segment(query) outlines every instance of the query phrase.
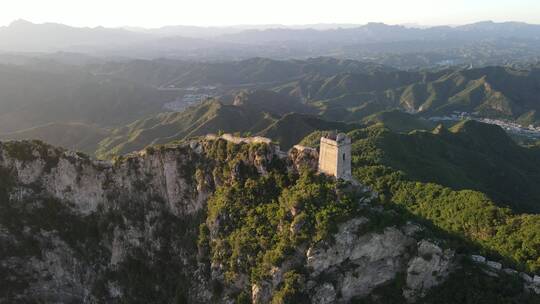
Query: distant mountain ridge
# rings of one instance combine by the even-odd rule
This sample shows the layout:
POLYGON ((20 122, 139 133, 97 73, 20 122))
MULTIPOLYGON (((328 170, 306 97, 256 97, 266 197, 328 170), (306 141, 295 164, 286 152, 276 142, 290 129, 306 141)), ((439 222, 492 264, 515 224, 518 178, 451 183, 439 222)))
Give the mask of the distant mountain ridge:
POLYGON ((108 130, 82 123, 66 123, 58 122, 30 128, 11 133, 4 134, 0 134, 0 140, 4 141, 11 140, 16 140, 35 139, 59 146, 89 154, 94 154, 100 141, 108 135, 108 130))
POLYGON ((447 60, 465 64, 471 61, 484 65, 495 62, 499 63, 511 58, 518 60, 536 60, 540 44, 540 25, 512 22, 497 23, 493 22, 480 22, 456 27, 442 26, 423 28, 377 23, 370 23, 360 26, 334 28, 314 25, 313 28, 305 27, 262 26, 262 30, 244 26, 237 29, 204 28, 184 26, 175 26, 152 30, 121 28, 78 28, 55 23, 35 24, 20 19, 9 26, 0 28, 0 51, 39 52, 73 51, 104 57, 109 56, 152 59, 159 58, 178 58, 192 60, 222 60, 242 59, 259 56, 283 59, 325 56, 336 56, 359 59, 370 58, 383 63, 392 62, 397 65, 407 66, 407 63, 396 61, 389 54, 410 55, 421 53, 431 66, 439 64, 447 60), (463 46, 467 51, 463 53, 463 46))
POLYGON ((303 97, 321 109, 321 115, 327 119, 336 120, 357 120, 379 111, 397 109, 425 116, 449 115, 456 111, 461 112, 476 113, 483 117, 502 118, 521 122, 526 125, 538 125, 540 121, 536 113, 540 113, 540 70, 536 68, 528 69, 515 69, 507 67, 487 67, 475 69, 451 69, 434 72, 402 72, 344 73, 326 77, 318 77, 302 79, 276 88, 280 92, 303 97))
MULTIPOLYGON (((265 136, 267 132, 271 132, 284 115, 290 113, 297 113, 295 115, 315 113, 315 109, 301 103, 297 99, 270 91, 257 90, 249 92, 243 92, 237 95, 233 104, 226 104, 217 100, 208 100, 199 105, 191 107, 182 112, 164 113, 138 120, 128 125, 113 130, 100 144, 97 155, 101 157, 108 157, 142 149, 151 144, 163 144, 176 140, 180 140, 219 132, 259 134, 265 136)), ((289 128, 282 133, 272 133, 274 138, 286 138, 284 144, 287 148, 294 144, 306 135, 314 131, 316 127, 311 127, 295 135, 289 128)), ((324 124, 323 120, 312 118, 317 121, 310 125, 324 124)))
POLYGON ((540 38, 540 25, 517 22, 509 22, 497 23, 490 21, 485 21, 476 23, 453 27, 447 26, 437 26, 425 28, 416 28, 372 22, 365 25, 346 29, 341 28, 324 30, 304 29, 277 29, 249 30, 235 34, 225 35, 224 40, 246 43, 255 43, 285 41, 317 41, 321 40, 333 42, 339 42, 348 41, 354 43, 364 42, 363 43, 433 40, 451 39, 456 40, 466 40, 504 38, 514 37, 536 39, 540 38))
POLYGON ((122 29, 111 29, 102 27, 88 28, 78 28, 56 23, 35 24, 24 20, 18 20, 5 27, 0 27, 0 50, 7 51, 21 51, 25 52, 44 51, 57 51, 80 46, 92 46, 117 45, 126 44, 150 40, 152 36, 141 33, 137 33, 122 29))
POLYGON ((392 68, 373 63, 327 57, 319 57, 302 60, 278 60, 261 57, 248 58, 250 59, 220 62, 198 62, 168 59, 138 60, 119 62, 108 62, 89 66, 89 71, 94 74, 103 75, 108 78, 119 78, 135 82, 157 86, 171 86, 180 88, 193 86, 218 85, 228 86, 253 84, 282 83, 305 77, 309 75, 331 76, 337 73, 353 72, 358 73, 368 73, 376 71, 396 71, 392 68))
POLYGON ((160 114, 136 121, 126 126, 113 130, 100 144, 96 154, 100 157, 105 158, 142 149, 151 144, 164 144, 171 141, 180 140, 221 132, 247 134, 269 137, 279 143, 282 149, 287 150, 302 140, 306 135, 319 130, 337 130, 345 132, 361 127, 361 124, 351 124, 340 122, 328 121, 316 116, 316 109, 299 102, 299 100, 270 91, 257 90, 248 92, 242 92, 236 96, 233 104, 225 104, 217 100, 209 100, 197 106, 189 108, 183 112, 167 113, 160 114))

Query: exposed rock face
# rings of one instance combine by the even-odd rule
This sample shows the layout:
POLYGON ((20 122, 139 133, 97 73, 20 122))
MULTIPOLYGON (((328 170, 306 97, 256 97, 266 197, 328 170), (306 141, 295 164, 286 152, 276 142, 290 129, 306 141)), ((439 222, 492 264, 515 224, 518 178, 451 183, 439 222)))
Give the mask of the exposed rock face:
POLYGON ((297 145, 289 150, 288 155, 296 170, 303 168, 308 168, 312 170, 317 170, 318 166, 318 160, 319 156, 317 150, 297 145))
POLYGON ((336 299, 336 292, 333 285, 329 283, 324 283, 323 285, 319 287, 312 298, 312 303, 315 304, 327 304, 334 303, 336 299))
POLYGON ((428 290, 438 285, 446 279, 451 271, 451 267, 453 262, 454 254, 453 250, 443 250, 433 243, 423 240, 418 245, 418 256, 409 261, 407 270, 406 285, 407 289, 403 291, 404 297, 410 302, 412 302, 419 297, 425 296, 428 290))
MULTIPOLYGON (((114 299, 163 302, 172 301, 207 302, 211 296, 211 289, 208 285, 208 274, 195 262, 198 227, 201 221, 199 214, 204 209, 208 197, 219 183, 229 182, 213 175, 215 161, 207 155, 215 141, 201 141, 188 144, 147 150, 130 156, 114 164, 98 161, 92 161, 81 155, 36 142, 28 142, 0 144, 0 245, 0 270, 5 278, 1 280, 0 302, 22 301, 27 302, 109 302, 114 299), (137 276, 136 281, 148 280, 148 286, 136 286, 129 276, 137 276)), ((242 162, 263 174, 273 155, 272 150, 253 150, 242 162)))
POLYGON ((85 265, 75 259, 69 258, 74 255, 70 246, 51 233, 47 232, 42 232, 40 236, 44 242, 48 243, 49 247, 42 252, 41 258, 33 257, 28 261, 15 259, 11 261, 21 266, 26 275, 31 276, 33 271, 39 273, 35 281, 31 282, 28 287, 28 292, 35 295, 47 301, 56 301, 60 298, 68 302, 82 299, 86 299, 89 292, 88 288, 80 278, 96 275, 91 269, 84 267, 85 265))
POLYGON ((389 228, 385 230, 383 234, 372 233, 363 235, 359 232, 363 224, 367 223, 369 219, 363 218, 356 218, 340 225, 338 233, 334 236, 335 240, 335 244, 329 247, 325 244, 310 248, 307 253, 307 265, 313 269, 313 275, 315 276, 333 266, 338 265, 346 260, 355 261, 365 260, 368 262, 390 259, 397 257, 404 253, 407 247, 414 240, 408 238, 398 230, 394 228, 389 228))
MULTIPOLYGON (((80 213, 86 215, 96 211, 99 204, 106 204, 115 199, 120 200, 150 200, 151 198, 163 200, 175 215, 186 214, 192 214, 201 209, 206 193, 198 193, 194 187, 192 180, 194 172, 193 162, 200 161, 197 154, 192 150, 184 147, 176 150, 171 149, 152 154, 144 153, 129 158, 117 166, 105 165, 101 162, 92 162, 73 153, 67 152, 47 146, 41 146, 39 150, 27 151, 33 157, 25 159, 19 159, 11 156, 6 149, 0 150, 0 166, 15 174, 18 180, 17 199, 24 199, 28 195, 38 193, 63 201, 73 202, 75 210, 80 213), (34 190, 28 193, 27 188, 34 190)), ((20 144, 22 149, 33 148, 20 144)))
POLYGON ((419 229, 416 225, 410 224, 400 228, 388 227, 381 232, 374 232, 362 233, 363 227, 370 221, 365 218, 355 218, 340 225, 338 233, 334 236, 335 244, 320 244, 307 250, 307 265, 311 271, 312 277, 318 281, 322 278, 332 278, 334 283, 325 282, 314 287, 313 301, 321 301, 326 304, 324 299, 331 298, 331 289, 335 289, 339 295, 335 301, 347 303, 351 298, 367 296, 376 288, 384 285, 403 273, 407 271, 407 298, 413 300, 417 297, 422 297, 428 289, 444 281, 451 270, 453 252, 444 251, 435 245, 426 241, 417 242, 411 235, 419 229), (426 261, 428 253, 434 257, 430 260, 426 261), (418 251, 418 255, 413 254, 418 251))
POLYGON ((269 303, 272 297, 271 290, 272 292, 270 283, 264 281, 259 284, 254 284, 252 287, 252 303, 256 304, 261 303, 269 303))

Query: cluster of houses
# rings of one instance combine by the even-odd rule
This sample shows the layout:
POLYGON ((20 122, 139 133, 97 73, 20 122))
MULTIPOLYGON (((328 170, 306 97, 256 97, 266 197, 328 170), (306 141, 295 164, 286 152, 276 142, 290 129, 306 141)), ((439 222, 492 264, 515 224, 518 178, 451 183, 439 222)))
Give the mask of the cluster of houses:
POLYGON ((533 125, 523 126, 515 122, 500 119, 482 118, 477 116, 476 117, 477 113, 457 112, 453 112, 455 113, 445 116, 434 116, 427 119, 434 122, 443 121, 458 121, 466 119, 470 119, 489 124, 493 124, 499 126, 508 132, 511 133, 527 136, 533 138, 540 138, 540 128, 533 125))
POLYGON ((190 106, 197 104, 206 100, 215 96, 212 94, 187 94, 182 97, 177 99, 177 100, 167 103, 163 105, 163 108, 167 110, 179 112, 184 110, 190 106))

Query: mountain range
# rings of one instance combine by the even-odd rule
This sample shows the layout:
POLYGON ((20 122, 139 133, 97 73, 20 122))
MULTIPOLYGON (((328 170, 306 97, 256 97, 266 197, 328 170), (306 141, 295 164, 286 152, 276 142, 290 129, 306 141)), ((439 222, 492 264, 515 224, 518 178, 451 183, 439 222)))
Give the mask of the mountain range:
POLYGON ((537 125, 538 98, 540 78, 539 69, 516 69, 501 67, 488 67, 475 69, 442 70, 435 72, 400 72, 348 73, 339 74, 329 77, 321 77, 307 78, 279 87, 278 91, 301 97, 322 109, 321 116, 333 120, 356 120, 382 110, 399 109, 428 117, 449 115, 456 112, 474 113, 484 117, 499 118, 519 121, 524 125, 537 125))
POLYGON ((263 26, 252 28, 221 29, 173 26, 152 30, 121 28, 77 28, 55 23, 35 24, 19 19, 8 26, 0 28, 0 51, 11 52, 49 52, 66 51, 82 53, 100 57, 121 57, 151 59, 160 57, 195 60, 227 60, 244 59, 257 56, 285 59, 324 56, 338 56, 344 58, 368 60, 400 67, 436 66, 442 64, 468 64, 481 65, 506 63, 511 61, 515 63, 538 60, 537 52, 540 47, 540 26, 516 22, 495 23, 489 21, 454 27, 440 26, 425 28, 416 28, 378 23, 370 23, 362 26, 329 28, 318 26, 294 28, 263 26))
POLYGON ((310 114, 316 114, 315 109, 300 102, 296 99, 270 91, 254 91, 247 93, 243 92, 237 95, 232 104, 225 103, 219 100, 209 100, 182 112, 160 114, 133 122, 125 127, 114 129, 100 144, 96 155, 107 158, 113 155, 120 155, 133 151, 142 149, 150 144, 163 144, 177 140, 182 140, 204 135, 221 132, 247 134, 266 136, 274 139, 280 143, 281 147, 287 150, 307 135, 316 130, 337 130, 348 131, 355 127, 344 123, 326 121, 310 114))
MULTIPOLYGON (((96 62, 88 64, 69 64, 43 58, 1 66, 0 89, 0 139, 36 138, 94 154, 98 151, 101 156, 129 152, 143 148, 148 145, 224 131, 267 135, 281 142, 284 147, 290 147, 307 132, 315 130, 314 121, 321 127, 330 124, 372 124, 382 121, 396 131, 404 132, 416 128, 427 129, 429 118, 466 113, 470 116, 510 121, 526 127, 539 125, 540 74, 538 67, 522 68, 500 67, 462 68, 416 71, 404 71, 378 64, 322 57, 303 60, 277 60, 261 58, 224 62, 194 62, 167 59, 145 60, 131 60, 120 62, 96 62), (280 125, 291 125, 291 117, 297 118, 301 132, 293 137, 280 125), (164 106, 172 101, 188 107, 186 111, 174 112, 164 106), (66 125, 74 126, 70 131, 58 142, 58 135, 66 125), (194 95, 201 100, 193 104, 185 103, 182 98, 194 95), (282 120, 290 113, 312 115, 308 120, 306 116, 288 116, 288 120, 282 120), (77 132, 87 140, 77 140, 77 132), (407 116, 396 111, 411 114, 407 116)), ((333 129, 349 130, 345 125, 336 125, 333 129)))

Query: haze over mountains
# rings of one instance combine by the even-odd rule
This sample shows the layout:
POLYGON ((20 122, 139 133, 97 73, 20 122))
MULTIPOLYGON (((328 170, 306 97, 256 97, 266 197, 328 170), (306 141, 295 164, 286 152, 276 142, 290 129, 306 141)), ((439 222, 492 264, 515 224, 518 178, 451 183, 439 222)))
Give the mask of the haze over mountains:
POLYGON ((540 26, 516 22, 496 23, 488 21, 454 27, 440 26, 425 28, 416 28, 378 23, 370 23, 366 25, 342 27, 335 26, 275 27, 271 25, 263 26, 219 28, 202 28, 186 26, 174 26, 151 30, 122 28, 77 28, 54 23, 36 24, 19 19, 8 26, 0 28, 0 50, 10 52, 78 52, 101 57, 155 58, 160 57, 207 60, 239 59, 253 57, 290 58, 301 58, 317 56, 337 56, 347 58, 373 60, 402 67, 417 67, 421 64, 434 65, 450 62, 457 64, 487 64, 506 63, 510 57, 516 62, 538 59, 537 52, 540 48, 540 26), (395 55, 411 57, 405 62, 399 60, 395 55))

